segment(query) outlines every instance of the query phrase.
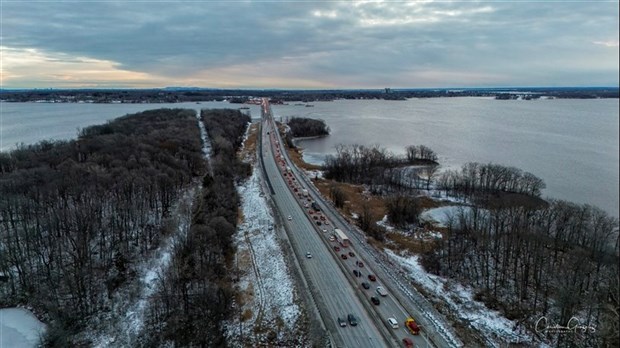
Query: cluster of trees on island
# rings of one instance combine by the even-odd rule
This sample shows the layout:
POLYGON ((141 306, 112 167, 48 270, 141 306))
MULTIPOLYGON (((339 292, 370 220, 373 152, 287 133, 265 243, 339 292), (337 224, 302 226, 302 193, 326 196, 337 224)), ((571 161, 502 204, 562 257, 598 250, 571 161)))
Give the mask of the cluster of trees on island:
POLYGON ((190 210, 188 231, 175 241, 169 270, 158 275, 157 287, 150 298, 144 328, 139 336, 118 343, 130 345, 158 345, 165 341, 178 346, 224 345, 222 320, 229 317, 233 292, 228 270, 234 249, 231 238, 236 229, 238 202, 234 179, 247 175, 248 169, 237 161, 235 154, 241 142, 250 117, 235 111, 207 111, 202 116, 212 138, 213 160, 209 165, 202 152, 201 136, 194 110, 160 109, 122 117, 102 125, 89 127, 81 131, 77 140, 40 143, 0 154, 0 306, 28 305, 43 314, 49 324, 45 339, 45 345, 61 347, 89 344, 88 339, 78 335, 84 330, 96 331, 103 328, 89 326, 114 313, 121 299, 136 296, 135 287, 140 283, 141 261, 150 257, 163 241, 183 227, 179 222, 177 206, 182 196, 200 189, 190 210))

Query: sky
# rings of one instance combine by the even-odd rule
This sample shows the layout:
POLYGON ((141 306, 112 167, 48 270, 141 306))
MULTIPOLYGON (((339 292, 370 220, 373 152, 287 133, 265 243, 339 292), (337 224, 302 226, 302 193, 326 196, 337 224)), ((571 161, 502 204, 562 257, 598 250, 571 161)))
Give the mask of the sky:
POLYGON ((278 88, 303 89, 378 88, 505 87, 514 86, 619 86, 619 1, 592 0, 578 1, 557 0, 431 1, 289 1, 262 0, 228 1, 190 0, 186 1, 0 0, 1 84, 3 88, 147 88, 173 86, 224 88, 278 88))

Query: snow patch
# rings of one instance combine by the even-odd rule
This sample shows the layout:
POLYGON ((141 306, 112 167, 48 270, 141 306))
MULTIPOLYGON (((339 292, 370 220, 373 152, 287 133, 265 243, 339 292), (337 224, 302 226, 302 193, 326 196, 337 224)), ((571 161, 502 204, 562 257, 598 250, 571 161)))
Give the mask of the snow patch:
POLYGON ((464 206, 442 206, 444 207, 433 208, 425 211, 420 215, 420 219, 424 221, 428 221, 434 223, 440 227, 446 227, 451 217, 456 217, 461 211, 467 214, 470 212, 471 208, 464 206))
POLYGON ((507 319, 497 311, 488 309, 483 303, 474 300, 474 289, 426 272, 420 264, 419 256, 401 256, 388 249, 385 249, 386 254, 400 264, 408 273, 413 281, 422 286, 428 293, 436 295, 456 313, 463 322, 467 322, 483 334, 489 343, 496 347, 505 346, 505 342, 518 343, 532 343, 532 338, 526 333, 521 331, 516 322, 507 319))
POLYGON ((246 297, 247 302, 238 311, 242 312, 248 309, 252 311, 252 317, 243 322, 237 318, 227 324, 227 332, 229 343, 234 346, 243 343, 239 334, 241 329, 245 332, 244 339, 252 339, 246 334, 252 332, 256 333, 254 340, 263 340, 267 331, 272 330, 278 333, 277 341, 286 341, 291 339, 290 335, 295 335, 299 318, 301 314, 300 308, 295 302, 296 296, 294 284, 283 256, 276 236, 276 232, 273 228, 274 220, 260 185, 259 171, 255 169, 251 177, 242 185, 237 188, 242 200, 242 207, 244 222, 239 225, 235 238, 238 261, 242 254, 246 259, 237 286, 242 293, 252 292, 253 296, 246 297))
POLYGON ((41 322, 29 311, 23 308, 5 308, 0 310, 0 347, 27 348, 38 347, 41 335, 45 332, 46 326, 41 322))
POLYGON ((394 231, 394 227, 388 224, 388 215, 384 215, 383 219, 379 221, 376 222, 377 225, 384 228, 388 231, 394 231))

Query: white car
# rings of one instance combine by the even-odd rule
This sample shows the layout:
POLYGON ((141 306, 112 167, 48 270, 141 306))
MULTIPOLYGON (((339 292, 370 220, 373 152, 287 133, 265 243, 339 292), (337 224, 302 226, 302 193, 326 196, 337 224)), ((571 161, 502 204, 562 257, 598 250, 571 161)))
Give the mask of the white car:
POLYGON ((327 229, 323 228, 322 231, 323 233, 327 233, 327 229))
POLYGON ((307 258, 312 258, 312 256, 310 252, 307 252, 306 255, 307 258))
POLYGON ((292 219, 293 218, 289 215, 287 219, 289 220, 287 221, 291 221, 292 219))

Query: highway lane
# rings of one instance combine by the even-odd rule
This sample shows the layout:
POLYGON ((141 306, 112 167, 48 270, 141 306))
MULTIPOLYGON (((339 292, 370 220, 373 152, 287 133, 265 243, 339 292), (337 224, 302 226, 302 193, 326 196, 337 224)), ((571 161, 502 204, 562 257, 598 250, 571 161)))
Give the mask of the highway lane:
MULTIPOLYGON (((285 220, 289 231, 289 236, 302 265, 304 273, 310 284, 316 289, 317 297, 315 301, 324 304, 326 326, 332 333, 337 344, 341 343, 345 347, 384 347, 388 346, 368 315, 364 307, 348 284, 347 280, 333 255, 327 249, 302 208, 297 202, 297 198, 292 194, 283 178, 272 153, 273 149, 268 142, 263 142, 263 151, 267 153, 264 159, 265 169, 271 181, 275 193, 273 197, 282 214, 286 218, 290 216, 291 220, 285 220), (336 321, 337 316, 345 318, 350 312, 358 318, 359 325, 355 327, 338 328, 336 321), (304 258, 307 251, 313 255, 311 259, 304 258)), ((269 141, 268 131, 273 135, 273 128, 266 122, 263 128, 263 140, 269 141)))
MULTIPOLYGON (((408 317, 414 317, 419 325, 423 322, 420 308, 414 308, 415 304, 403 295, 392 291, 402 291, 402 284, 391 284, 392 280, 384 270, 385 266, 378 263, 373 254, 368 251, 368 247, 362 244, 363 240, 354 233, 350 233, 350 226, 340 217, 335 216, 334 209, 324 201, 305 176, 299 172, 287 156, 283 148, 281 152, 286 163, 301 181, 298 185, 299 189, 307 188, 314 201, 319 204, 323 212, 331 223, 329 230, 335 227, 340 228, 347 233, 353 242, 358 242, 359 248, 354 246, 350 247, 359 257, 341 260, 352 274, 353 268, 363 272, 363 278, 356 279, 350 275, 355 280, 364 300, 368 301, 372 295, 380 299, 381 304, 372 308, 377 325, 384 325, 399 342, 406 337, 411 338, 418 347, 431 347, 435 345, 425 337, 430 334, 440 346, 459 346, 458 342, 451 342, 447 341, 437 333, 431 325, 423 325, 426 329, 421 335, 415 336, 411 335, 404 326, 404 320, 408 317), (389 291, 388 297, 381 297, 374 291, 377 285, 381 285, 389 291), (393 329, 386 323, 389 317, 395 318, 399 323, 399 329, 393 329), (377 274, 378 282, 370 282, 366 276, 370 273, 377 274), (356 259, 362 259, 366 267, 357 267, 355 263, 356 259), (360 285, 363 280, 371 285, 371 289, 363 289, 360 285), (414 312, 416 315, 409 314, 414 312)), ((326 234, 322 239, 332 247, 338 242, 329 242, 326 234)))

